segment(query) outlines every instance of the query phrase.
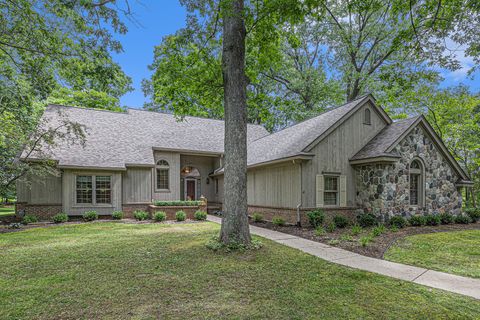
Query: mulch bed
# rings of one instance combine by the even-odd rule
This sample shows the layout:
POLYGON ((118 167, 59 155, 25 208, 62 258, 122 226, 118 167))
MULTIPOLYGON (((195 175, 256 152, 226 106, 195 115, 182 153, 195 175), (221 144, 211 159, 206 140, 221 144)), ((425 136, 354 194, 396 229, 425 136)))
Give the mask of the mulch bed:
POLYGON ((371 228, 365 228, 362 233, 356 236, 351 236, 350 228, 339 229, 321 236, 316 236, 312 228, 301 227, 288 225, 286 226, 279 226, 275 225, 270 222, 256 222, 250 221, 251 225, 265 228, 297 236, 303 238, 323 243, 337 247, 370 257, 379 258, 383 259, 384 254, 388 249, 392 245, 399 239, 410 235, 463 230, 480 229, 480 223, 468 224, 457 224, 433 226, 413 227, 406 227, 395 232, 389 230, 377 237, 365 247, 360 244, 359 239, 371 233, 371 228), (352 239, 346 239, 349 235, 352 239))

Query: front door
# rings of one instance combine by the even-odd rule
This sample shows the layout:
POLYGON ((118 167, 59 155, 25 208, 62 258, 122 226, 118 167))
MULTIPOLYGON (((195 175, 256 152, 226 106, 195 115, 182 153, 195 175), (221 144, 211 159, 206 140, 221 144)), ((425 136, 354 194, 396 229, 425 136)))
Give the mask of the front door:
POLYGON ((186 182, 186 200, 195 200, 196 198, 196 180, 192 179, 187 179, 186 182))

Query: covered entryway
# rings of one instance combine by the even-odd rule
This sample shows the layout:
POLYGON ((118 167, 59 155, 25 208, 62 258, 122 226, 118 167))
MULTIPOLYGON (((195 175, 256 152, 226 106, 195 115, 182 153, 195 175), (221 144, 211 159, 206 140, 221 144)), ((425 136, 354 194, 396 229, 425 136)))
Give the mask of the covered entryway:
POLYGON ((183 200, 198 200, 199 196, 199 192, 198 187, 201 180, 201 176, 199 171, 197 168, 190 166, 185 166, 181 171, 181 175, 183 182, 183 200))

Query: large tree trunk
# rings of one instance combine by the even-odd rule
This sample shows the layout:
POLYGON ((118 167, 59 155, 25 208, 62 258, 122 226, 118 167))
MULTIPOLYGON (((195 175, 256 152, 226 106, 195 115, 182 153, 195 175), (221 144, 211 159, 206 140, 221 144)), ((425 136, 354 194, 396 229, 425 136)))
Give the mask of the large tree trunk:
POLYGON ((247 132, 246 78, 245 73, 245 39, 246 33, 244 21, 244 0, 225 0, 223 10, 223 48, 222 65, 224 89, 225 121, 225 135, 224 198, 224 214, 221 229, 221 241, 226 244, 238 243, 243 244, 249 244, 251 240, 248 221, 247 210, 247 144, 246 140, 247 132))

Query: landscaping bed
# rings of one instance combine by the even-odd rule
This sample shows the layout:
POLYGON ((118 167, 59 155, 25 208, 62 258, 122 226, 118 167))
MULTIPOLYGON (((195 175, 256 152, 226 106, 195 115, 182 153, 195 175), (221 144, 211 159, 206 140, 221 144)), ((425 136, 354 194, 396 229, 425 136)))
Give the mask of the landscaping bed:
POLYGON ((322 235, 317 235, 314 228, 308 227, 301 227, 289 225, 280 226, 268 221, 260 222, 255 222, 250 218, 250 223, 255 226, 266 228, 300 237, 307 239, 324 243, 367 256, 378 258, 383 258, 386 250, 398 240, 411 235, 462 230, 480 229, 480 223, 464 224, 454 224, 431 226, 426 226, 416 227, 408 226, 404 228, 393 231, 385 226, 384 232, 373 238, 371 242, 364 246, 360 242, 362 237, 367 237, 372 234, 373 227, 363 229, 358 235, 353 235, 351 227, 342 228, 338 228, 330 232, 326 232, 322 235))

